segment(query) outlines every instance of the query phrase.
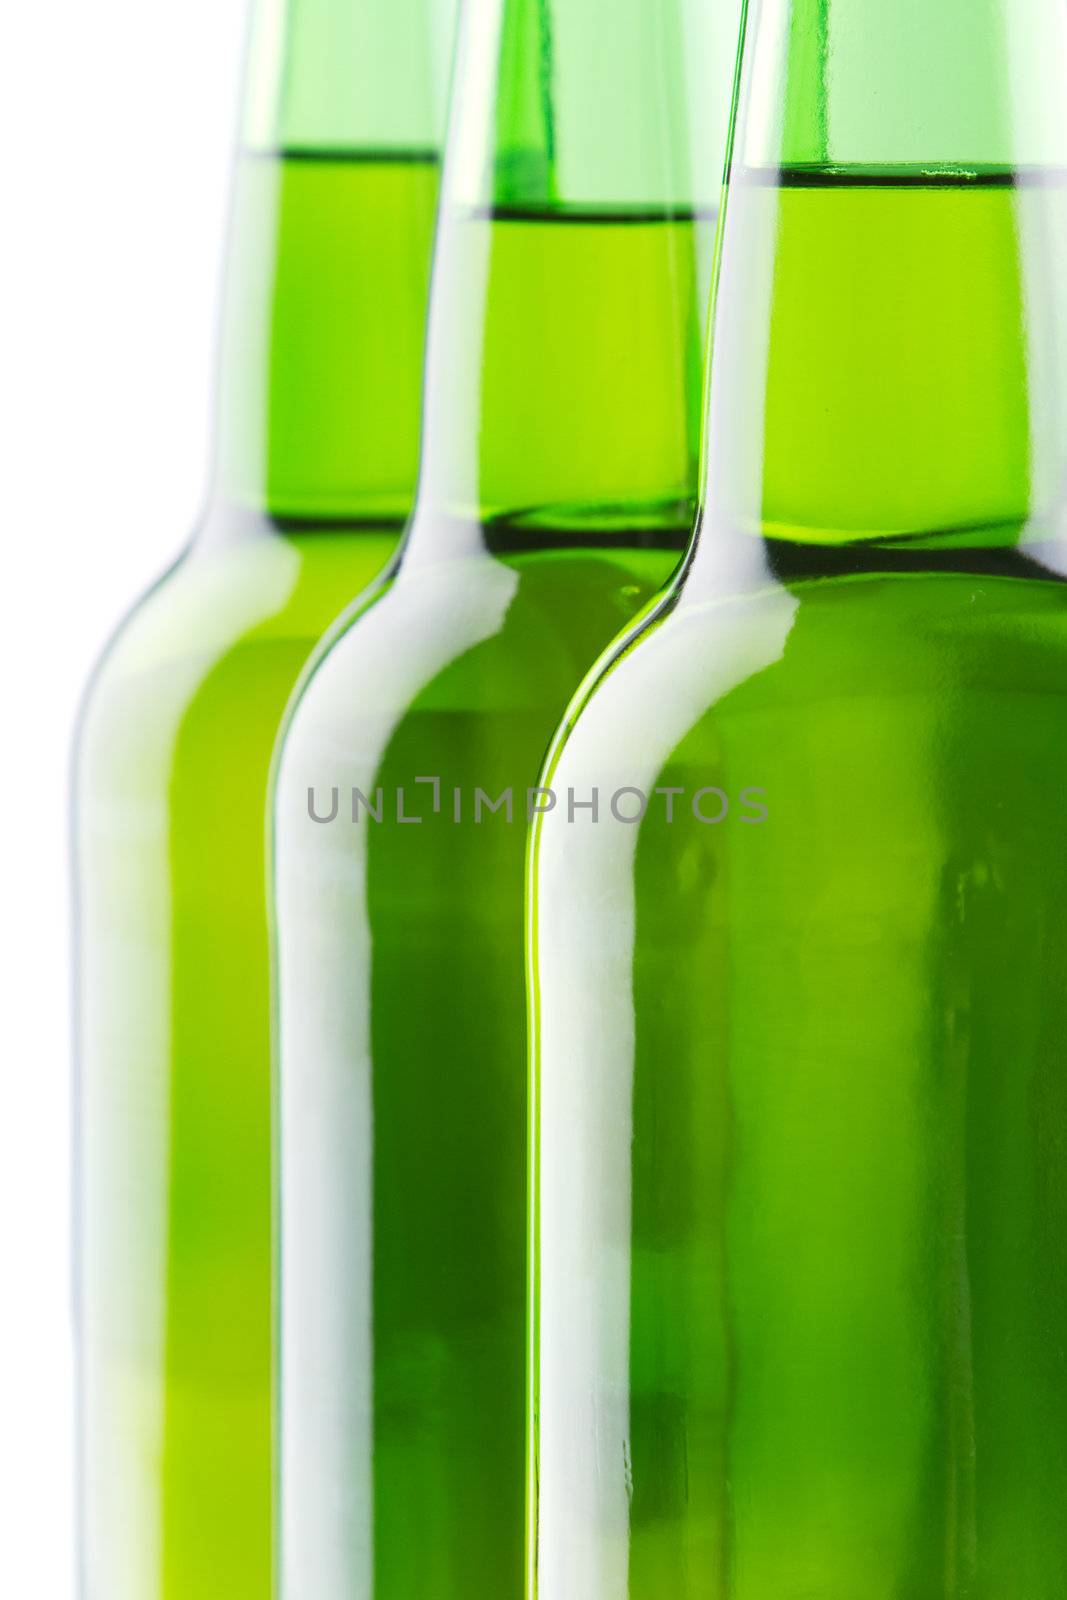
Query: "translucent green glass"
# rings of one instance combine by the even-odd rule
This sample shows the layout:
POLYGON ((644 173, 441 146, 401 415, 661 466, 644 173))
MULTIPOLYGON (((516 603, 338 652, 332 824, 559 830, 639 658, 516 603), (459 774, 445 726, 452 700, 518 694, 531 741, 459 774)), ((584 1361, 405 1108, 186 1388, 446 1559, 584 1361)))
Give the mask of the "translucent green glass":
POLYGON ((190 549, 119 630, 98 671, 83 714, 76 771, 80 1116, 77 1204, 81 1436, 82 1594, 89 1600, 268 1600, 271 1593, 271 1278, 269 956, 265 898, 264 819, 270 754, 286 701, 312 648, 334 617, 389 561, 414 493, 427 284, 437 183, 437 86, 447 64, 432 52, 428 0, 384 18, 376 5, 293 3, 261 16, 246 137, 238 171, 220 382, 217 466, 206 515, 190 549), (382 108, 363 80, 382 79, 409 97, 382 108), (321 56, 331 60, 336 102, 331 125, 318 71, 321 56), (358 13, 362 56, 346 54, 358 13), (308 98, 319 110, 313 127, 300 109, 308 98))
POLYGON ((397 568, 339 629, 306 676, 278 755, 275 838, 280 1099, 282 1591, 287 1600, 518 1598, 524 1585, 527 1115, 522 897, 528 796, 558 720, 585 669, 671 573, 686 540, 696 496, 703 327, 733 52, 720 47, 722 7, 625 0, 607 18, 598 0, 479 0, 465 10, 432 299, 422 470, 417 508, 397 568), (701 62, 701 102, 689 100, 683 64, 701 62))
POLYGON ((1067 1005, 1067 879, 1060 842, 1067 822, 1067 545, 1067 14, 1056 4, 781 0, 749 12, 719 256, 701 514, 689 561, 644 619, 605 655, 573 706, 542 779, 559 803, 538 821, 531 860, 539 1311, 533 1383, 538 1440, 535 1564, 539 1600, 1056 1600, 1067 1591, 1067 1005), (599 819, 567 810, 598 791, 599 819))

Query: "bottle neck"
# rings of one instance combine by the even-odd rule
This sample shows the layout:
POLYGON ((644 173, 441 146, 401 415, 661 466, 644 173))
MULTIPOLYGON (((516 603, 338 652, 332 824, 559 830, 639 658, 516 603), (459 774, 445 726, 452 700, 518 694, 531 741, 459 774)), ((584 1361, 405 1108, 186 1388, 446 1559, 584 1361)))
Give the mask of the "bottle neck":
POLYGON ((741 78, 733 154, 745 167, 839 165, 870 168, 967 169, 1053 164, 1063 158, 1064 113, 1062 87, 1067 18, 1058 0, 893 0, 892 6, 877 0, 747 0, 741 78))
POLYGON ((417 468, 419 410, 426 307, 436 199, 443 82, 449 62, 449 13, 455 0, 393 0, 388 8, 367 0, 265 0, 255 18, 242 146, 238 160, 219 376, 215 500, 287 524, 401 523, 410 509, 417 468))
POLYGON ((725 137, 731 47, 718 8, 669 0, 617 0, 608 19, 599 0, 472 0, 464 14, 436 257, 428 347, 422 463, 410 554, 468 537, 477 548, 486 527, 506 544, 549 532, 601 536, 638 531, 675 537, 690 521, 696 493, 705 312, 725 137), (689 95, 686 66, 697 58, 703 65, 700 96, 689 95), (718 78, 719 95, 707 93, 708 66, 718 78))
POLYGON ((1067 113, 1061 88, 1067 68, 1067 12, 1054 0, 893 0, 781 0, 749 12, 718 265, 702 493, 702 529, 693 570, 721 571, 722 542, 757 539, 776 545, 956 551, 962 548, 1046 550, 1060 538, 1067 481, 1067 113))

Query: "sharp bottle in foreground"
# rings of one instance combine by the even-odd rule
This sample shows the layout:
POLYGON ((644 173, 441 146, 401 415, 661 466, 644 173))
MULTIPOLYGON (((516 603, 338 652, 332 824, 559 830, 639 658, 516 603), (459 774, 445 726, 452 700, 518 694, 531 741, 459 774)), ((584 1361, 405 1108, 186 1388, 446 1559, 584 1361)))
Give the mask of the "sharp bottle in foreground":
POLYGON ((1064 520, 1067 485, 1067 14, 1050 0, 974 5, 958 0, 797 0, 750 9, 718 275, 702 511, 691 560, 637 632, 604 661, 570 717, 544 782, 608 796, 625 783, 649 798, 643 820, 570 827, 557 810, 538 820, 532 928, 540 1153, 536 1591, 541 1600, 775 1600, 942 1595, 1057 1600, 1067 1591, 1067 867, 1067 549, 1064 520), (761 789, 767 818, 757 827, 732 800, 748 785, 761 789))

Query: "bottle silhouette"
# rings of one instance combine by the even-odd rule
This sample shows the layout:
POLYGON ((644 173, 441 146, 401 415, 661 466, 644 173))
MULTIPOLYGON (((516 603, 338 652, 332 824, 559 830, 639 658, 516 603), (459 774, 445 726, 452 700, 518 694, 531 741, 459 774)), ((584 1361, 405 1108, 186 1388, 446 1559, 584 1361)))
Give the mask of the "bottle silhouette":
POLYGON ((749 9, 720 243, 700 524, 684 572, 587 680, 541 779, 562 801, 538 820, 531 873, 540 1310, 533 1372, 538 1432, 536 1567, 539 1600, 961 1598, 1054 1600, 1067 1586, 1067 1252, 1067 1109, 1064 747, 1067 742, 1067 431, 1067 16, 1051 2, 788 0, 749 9), (563 796, 600 789, 601 821, 567 825, 563 796))
POLYGON ((558 720, 585 669, 677 565, 695 510, 703 329, 733 47, 723 50, 721 8, 622 0, 607 13, 596 0, 478 0, 464 11, 434 270, 420 485, 413 521, 391 579, 338 632, 310 669, 279 749, 275 811, 276 958, 280 1097, 281 1565, 285 1598, 519 1596, 524 1570, 527 1135, 523 893, 528 796, 558 720), (687 64, 702 89, 696 104, 687 92, 687 64))
POLYGON ((448 8, 407 0, 385 10, 365 0, 290 0, 258 16, 236 188, 219 385, 216 464, 204 520, 186 554, 122 625, 94 679, 83 716, 76 769, 80 1119, 77 1209, 82 1594, 92 1600, 267 1600, 271 1592, 271 1266, 269 956, 265 895, 265 811, 270 755, 288 695, 321 632, 391 557, 414 493, 426 303, 438 172, 439 89, 448 48, 448 8))

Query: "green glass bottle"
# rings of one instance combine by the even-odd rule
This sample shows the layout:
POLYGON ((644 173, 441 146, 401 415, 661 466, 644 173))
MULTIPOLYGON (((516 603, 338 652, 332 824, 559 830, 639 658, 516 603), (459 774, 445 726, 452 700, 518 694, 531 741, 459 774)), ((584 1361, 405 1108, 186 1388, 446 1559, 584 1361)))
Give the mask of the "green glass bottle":
POLYGON ((587 680, 541 780, 561 798, 539 821, 531 862, 540 1315, 533 1374, 539 1433, 536 1556, 539 1600, 1059 1600, 1067 1591, 1067 925, 1067 529, 1067 12, 1054 0, 786 0, 749 9, 717 270, 702 512, 686 569, 587 680), (566 795, 599 789, 600 821, 566 819, 566 795))
POLYGON ((526 1094, 523 893, 528 797, 558 721, 586 668, 678 563, 696 501, 703 329, 734 49, 724 7, 665 0, 565 0, 479 0, 464 11, 431 304, 422 468, 414 521, 388 585, 355 612, 308 672, 278 755, 275 859, 280 1070, 281 1564, 285 1600, 513 1598, 523 1589, 525 1496, 526 1094), (686 93, 687 64, 702 90, 696 103, 686 93))
POLYGON ((263 8, 255 31, 243 147, 240 153, 222 345, 216 469, 203 524, 186 554, 121 627, 94 680, 83 717, 76 772, 80 1124, 77 1206, 83 1596, 88 1600, 264 1600, 271 1592, 271 1315, 269 953, 265 900, 264 821, 270 755, 285 704, 311 649, 340 610, 378 574, 394 550, 414 493, 426 305, 449 40, 448 0, 292 0, 263 8))

